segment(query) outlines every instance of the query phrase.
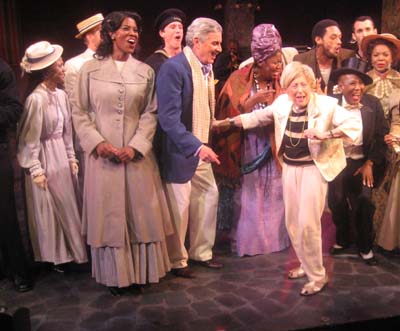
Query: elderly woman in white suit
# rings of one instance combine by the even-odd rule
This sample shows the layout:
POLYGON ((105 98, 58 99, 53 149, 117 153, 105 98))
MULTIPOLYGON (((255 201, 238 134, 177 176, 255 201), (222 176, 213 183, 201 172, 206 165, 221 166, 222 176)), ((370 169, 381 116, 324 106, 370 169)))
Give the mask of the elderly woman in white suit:
MULTIPOLYGON (((233 125, 247 129, 259 126, 274 124, 278 155, 283 167, 283 172, 282 176, 286 226, 293 246, 301 265, 297 268, 290 271, 288 277, 294 279, 307 276, 309 281, 302 289, 300 294, 307 296, 320 292, 329 281, 322 260, 321 218, 324 207, 328 181, 333 180, 346 165, 346 163, 341 136, 354 140, 361 132, 361 121, 339 106, 336 99, 313 92, 315 85, 315 77, 311 68, 298 62, 292 62, 285 67, 281 77, 281 85, 287 92, 276 99, 272 105, 256 111, 225 120, 225 124, 233 125)), ((218 126, 223 126, 222 121, 218 126)))

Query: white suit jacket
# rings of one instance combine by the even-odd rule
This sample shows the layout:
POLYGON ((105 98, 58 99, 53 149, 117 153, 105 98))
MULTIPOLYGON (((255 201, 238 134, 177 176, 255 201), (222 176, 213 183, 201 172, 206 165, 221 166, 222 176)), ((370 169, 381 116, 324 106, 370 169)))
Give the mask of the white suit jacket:
POLYGON ((88 61, 93 59, 93 56, 95 52, 90 49, 86 49, 86 51, 72 58, 65 62, 65 90, 68 96, 71 97, 77 78, 80 69, 84 63, 88 61))
MULTIPOLYGON (((308 106, 308 128, 314 128, 321 132, 325 132, 337 127, 349 138, 353 141, 361 134, 362 127, 361 120, 345 109, 338 105, 338 100, 328 96, 313 93, 308 106)), ((283 94, 276 99, 273 104, 265 108, 254 111, 250 113, 240 115, 244 129, 247 129, 264 125, 275 124, 275 136, 279 160, 283 163, 281 146, 287 124, 288 118, 292 108, 293 102, 289 99, 287 94, 283 94)), ((342 138, 321 140, 308 139, 308 144, 311 156, 322 175, 327 181, 331 181, 346 167, 346 161, 343 146, 342 138)))

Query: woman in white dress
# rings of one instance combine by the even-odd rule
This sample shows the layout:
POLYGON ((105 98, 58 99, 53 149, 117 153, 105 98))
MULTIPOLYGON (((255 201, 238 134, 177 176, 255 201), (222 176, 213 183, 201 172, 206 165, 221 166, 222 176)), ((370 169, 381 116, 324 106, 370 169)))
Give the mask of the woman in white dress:
POLYGON ((72 143, 72 132, 71 113, 68 100, 65 92, 57 87, 64 83, 64 67, 62 57, 63 48, 58 45, 52 45, 46 41, 41 41, 30 46, 26 51, 21 63, 21 68, 28 76, 28 85, 23 115, 19 125, 18 142, 18 161, 25 170, 25 180, 29 230, 31 240, 36 261, 49 262, 53 264, 56 271, 63 272, 63 264, 70 262, 83 263, 87 262, 87 256, 85 243, 81 233, 81 219, 77 196, 77 174, 79 169, 72 143))

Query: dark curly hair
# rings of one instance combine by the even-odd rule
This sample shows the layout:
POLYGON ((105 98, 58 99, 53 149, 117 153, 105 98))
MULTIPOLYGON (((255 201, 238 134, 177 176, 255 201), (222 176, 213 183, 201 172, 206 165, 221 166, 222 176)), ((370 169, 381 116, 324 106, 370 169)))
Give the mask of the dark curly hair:
POLYGON ((131 18, 135 21, 139 31, 141 34, 142 22, 142 18, 138 13, 129 11, 114 11, 107 15, 104 20, 102 24, 101 33, 101 42, 96 52, 95 57, 101 59, 111 55, 113 51, 113 42, 111 38, 110 34, 116 31, 120 28, 122 23, 125 18, 131 18))
POLYGON ((368 62, 371 63, 373 49, 378 45, 386 45, 389 49, 391 53, 392 57, 392 64, 396 64, 397 62, 397 53, 398 51, 396 46, 391 42, 381 38, 375 39, 368 43, 366 54, 368 62))

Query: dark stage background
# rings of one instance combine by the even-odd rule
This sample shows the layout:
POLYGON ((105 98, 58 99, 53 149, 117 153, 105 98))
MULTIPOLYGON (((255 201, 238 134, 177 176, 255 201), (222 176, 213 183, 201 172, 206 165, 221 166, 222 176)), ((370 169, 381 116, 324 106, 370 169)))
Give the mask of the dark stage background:
MULTIPOLYGON (((174 7, 179 8, 186 12, 189 23, 194 17, 205 16, 216 19, 223 25, 224 10, 214 10, 215 5, 220 1, 213 0, 191 1, 192 0, 183 1, 169 0, 165 1, 99 0, 82 1, 68 0, 64 1, 46 0, 38 1, 16 0, 16 12, 20 39, 19 43, 21 55, 27 46, 36 41, 45 40, 64 46, 64 60, 84 50, 83 44, 74 38, 76 31, 75 24, 85 18, 98 12, 106 14, 114 10, 135 10, 142 15, 144 23, 141 38, 141 50, 140 57, 147 57, 158 45, 157 36, 153 29, 153 22, 158 13, 167 8, 174 7)), ((255 24, 270 22, 274 24, 281 33, 285 45, 311 45, 310 35, 312 27, 318 20, 329 17, 337 20, 342 25, 343 42, 347 43, 351 37, 351 24, 354 18, 361 15, 368 15, 374 18, 379 29, 381 24, 382 1, 376 0, 351 1, 347 0, 323 1, 295 1, 281 0, 275 1, 266 0, 258 1, 261 10, 255 12, 255 24)), ((240 29, 241 21, 236 27, 240 29)))

